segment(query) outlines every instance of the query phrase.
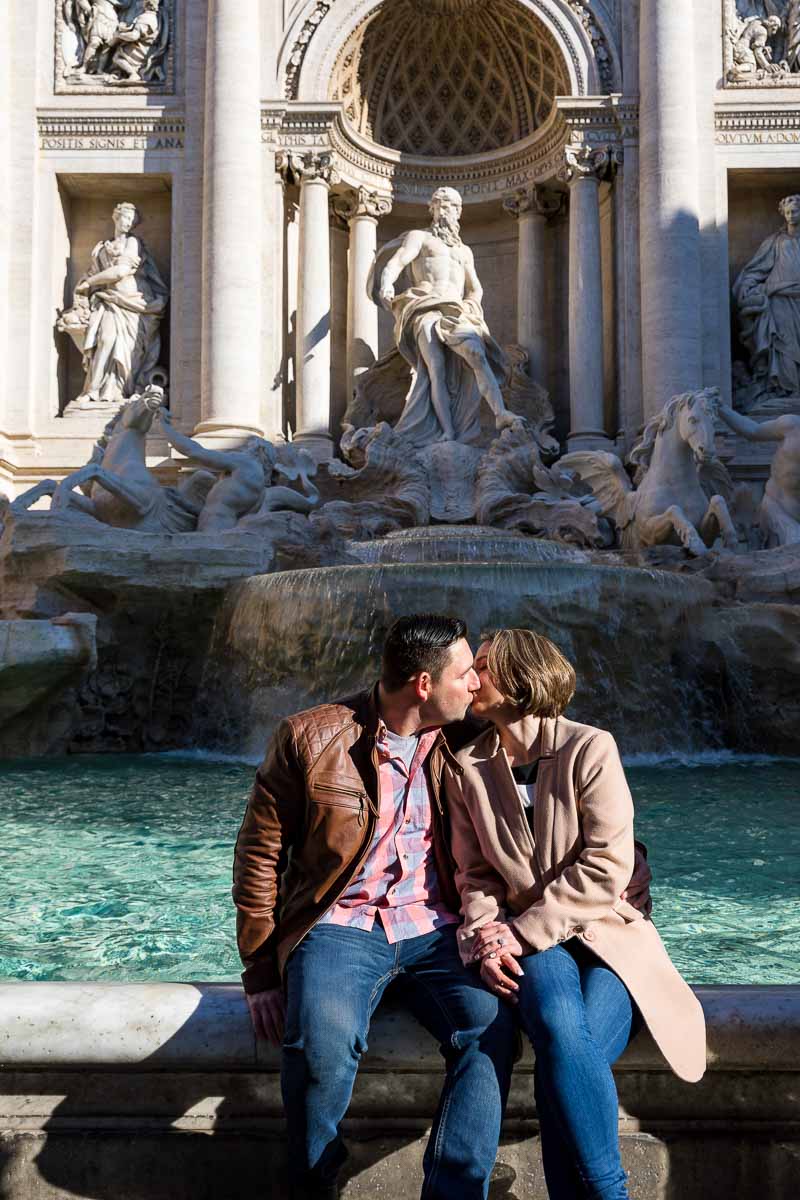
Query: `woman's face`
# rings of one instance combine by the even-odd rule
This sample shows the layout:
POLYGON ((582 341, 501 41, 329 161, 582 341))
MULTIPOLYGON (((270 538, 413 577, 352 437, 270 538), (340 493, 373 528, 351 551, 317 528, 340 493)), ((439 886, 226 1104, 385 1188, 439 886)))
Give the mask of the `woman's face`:
POLYGON ((476 653, 474 663, 474 669, 478 676, 481 688, 473 695, 471 711, 473 715, 482 719, 493 720, 495 716, 511 716, 514 710, 494 684, 487 666, 487 658, 491 642, 486 641, 481 644, 476 653))

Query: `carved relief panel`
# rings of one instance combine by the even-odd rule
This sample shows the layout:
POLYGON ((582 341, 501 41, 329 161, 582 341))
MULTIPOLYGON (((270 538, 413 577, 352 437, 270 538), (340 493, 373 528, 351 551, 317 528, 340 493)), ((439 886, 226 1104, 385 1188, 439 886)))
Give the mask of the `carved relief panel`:
POLYGON ((751 87, 782 87, 800 85, 800 0, 724 0, 724 74, 726 86, 751 87))
POLYGON ((55 92, 61 94, 163 93, 174 91, 175 0, 55 0, 55 92))

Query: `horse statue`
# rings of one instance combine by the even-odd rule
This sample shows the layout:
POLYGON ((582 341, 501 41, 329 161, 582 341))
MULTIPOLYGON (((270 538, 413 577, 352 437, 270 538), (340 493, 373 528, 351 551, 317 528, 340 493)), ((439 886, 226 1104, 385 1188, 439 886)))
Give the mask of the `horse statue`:
POLYGON ((18 498, 11 506, 17 512, 27 511, 41 496, 52 496, 50 512, 73 517, 92 518, 106 525, 146 532, 180 533, 194 530, 205 499, 216 478, 211 472, 197 470, 177 487, 162 486, 146 465, 146 440, 155 416, 164 403, 163 388, 152 385, 121 406, 97 442, 90 462, 61 481, 45 480, 18 498))
POLYGON ((632 450, 628 460, 636 469, 633 485, 619 458, 612 453, 581 451, 570 453, 559 460, 558 466, 584 482, 590 489, 601 513, 611 518, 618 528, 622 548, 635 549, 667 543, 683 545, 690 553, 702 557, 720 536, 726 549, 738 548, 737 533, 725 498, 716 491, 709 496, 709 489, 731 481, 716 454, 714 421, 719 409, 719 388, 675 395, 658 415, 646 425, 640 442, 632 450))

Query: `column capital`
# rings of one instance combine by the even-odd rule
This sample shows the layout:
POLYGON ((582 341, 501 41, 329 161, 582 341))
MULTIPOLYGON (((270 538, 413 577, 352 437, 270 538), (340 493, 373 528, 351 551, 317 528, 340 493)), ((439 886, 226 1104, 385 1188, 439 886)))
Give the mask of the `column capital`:
POLYGON ((570 185, 583 180, 592 180, 599 183, 606 176, 612 161, 612 146, 568 145, 564 147, 565 162, 559 173, 559 178, 570 185))
POLYGON ((337 196, 333 198, 332 204, 337 216, 346 221, 350 222, 357 218, 370 218, 376 220, 389 214, 392 209, 392 201, 389 197, 363 187, 359 187, 337 196))
POLYGON ((528 187, 516 190, 513 195, 504 199, 503 208, 517 218, 529 213, 545 218, 549 218, 556 215, 561 210, 563 203, 563 193, 558 192, 539 185, 533 185, 528 187))
POLYGON ((286 183, 300 184, 321 181, 329 187, 339 182, 340 178, 334 155, 328 152, 311 152, 300 153, 288 150, 279 150, 275 156, 276 169, 283 177, 286 183))

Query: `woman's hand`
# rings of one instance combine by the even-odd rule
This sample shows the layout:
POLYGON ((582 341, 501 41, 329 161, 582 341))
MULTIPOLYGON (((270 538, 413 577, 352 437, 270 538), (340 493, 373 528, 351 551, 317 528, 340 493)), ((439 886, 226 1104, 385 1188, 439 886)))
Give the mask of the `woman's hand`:
POLYGON ((511 927, 507 924, 502 922, 489 922, 480 928, 475 937, 472 949, 472 962, 482 959, 489 953, 508 954, 518 957, 524 953, 523 949, 511 927))
POLYGON ((523 970, 511 953, 505 953, 498 955, 493 951, 481 960, 480 977, 486 987, 496 995, 515 1005, 518 1001, 517 994, 519 987, 513 976, 519 977, 524 974, 523 970))

